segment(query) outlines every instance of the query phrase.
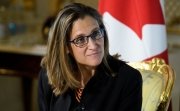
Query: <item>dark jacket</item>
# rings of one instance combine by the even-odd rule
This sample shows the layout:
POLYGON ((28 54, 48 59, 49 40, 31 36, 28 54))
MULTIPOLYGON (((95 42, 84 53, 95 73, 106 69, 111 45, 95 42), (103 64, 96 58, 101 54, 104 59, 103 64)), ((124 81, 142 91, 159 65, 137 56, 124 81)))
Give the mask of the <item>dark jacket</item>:
POLYGON ((112 58, 108 60, 111 68, 112 68, 116 75, 114 77, 110 74, 100 65, 94 75, 87 84, 83 92, 80 103, 77 102, 75 98, 74 91, 70 89, 65 93, 59 96, 55 96, 52 92, 52 90, 49 84, 48 83, 47 75, 45 70, 41 70, 39 78, 39 83, 38 96, 40 111, 141 111, 142 99, 142 79, 141 75, 137 70, 132 68, 122 61, 112 58))

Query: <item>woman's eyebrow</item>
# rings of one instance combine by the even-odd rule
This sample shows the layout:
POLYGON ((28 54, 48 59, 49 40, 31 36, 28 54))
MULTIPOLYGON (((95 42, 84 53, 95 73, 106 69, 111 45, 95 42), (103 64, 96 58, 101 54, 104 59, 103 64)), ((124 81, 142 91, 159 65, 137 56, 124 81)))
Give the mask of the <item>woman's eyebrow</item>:
POLYGON ((95 31, 99 29, 99 27, 95 27, 95 28, 91 30, 91 32, 87 35, 82 33, 75 36, 75 38, 78 38, 82 36, 89 36, 90 35, 95 31))
POLYGON ((94 33, 93 32, 98 30, 100 28, 98 27, 94 27, 96 28, 92 29, 90 34, 94 33))

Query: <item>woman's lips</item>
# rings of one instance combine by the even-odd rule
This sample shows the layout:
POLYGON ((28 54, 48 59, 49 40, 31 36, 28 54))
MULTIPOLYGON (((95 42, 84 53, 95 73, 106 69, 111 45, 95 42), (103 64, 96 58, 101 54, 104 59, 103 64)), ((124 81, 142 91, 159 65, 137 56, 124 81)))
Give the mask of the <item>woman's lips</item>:
POLYGON ((95 56, 100 54, 102 52, 93 52, 93 53, 86 55, 89 56, 95 56))

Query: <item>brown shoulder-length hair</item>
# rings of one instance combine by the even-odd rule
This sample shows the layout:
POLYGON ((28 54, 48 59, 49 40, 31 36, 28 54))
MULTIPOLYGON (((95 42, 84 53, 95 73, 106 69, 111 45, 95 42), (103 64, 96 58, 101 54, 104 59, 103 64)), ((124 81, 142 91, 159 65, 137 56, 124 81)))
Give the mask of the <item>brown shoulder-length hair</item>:
POLYGON ((73 23, 78 19, 86 16, 90 16, 94 18, 98 23, 100 28, 104 30, 104 56, 101 64, 107 69, 110 71, 110 68, 107 62, 107 57, 109 54, 109 46, 108 39, 104 24, 103 25, 102 17, 98 12, 98 11, 88 6, 78 3, 71 3, 63 8, 58 14, 54 23, 50 30, 49 35, 47 47, 47 52, 43 59, 42 60, 41 65, 47 70, 47 74, 49 82, 53 89, 53 91, 55 95, 59 95, 67 91, 68 88, 74 89, 80 87, 80 83, 77 79, 77 74, 79 71, 75 60, 74 59, 67 51, 70 35, 72 28, 73 23))

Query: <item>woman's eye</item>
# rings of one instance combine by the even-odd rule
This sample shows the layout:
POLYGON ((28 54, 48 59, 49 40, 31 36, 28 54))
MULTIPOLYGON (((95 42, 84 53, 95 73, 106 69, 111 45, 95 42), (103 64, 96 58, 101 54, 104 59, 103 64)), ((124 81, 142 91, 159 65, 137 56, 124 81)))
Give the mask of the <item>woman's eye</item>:
POLYGON ((93 37, 93 38, 97 36, 98 32, 99 31, 94 31, 91 36, 93 37))
POLYGON ((78 43, 84 43, 85 41, 85 37, 78 37, 75 42, 78 43))
POLYGON ((91 36, 94 40, 95 39, 99 37, 100 36, 100 32, 98 31, 94 31, 91 36))

